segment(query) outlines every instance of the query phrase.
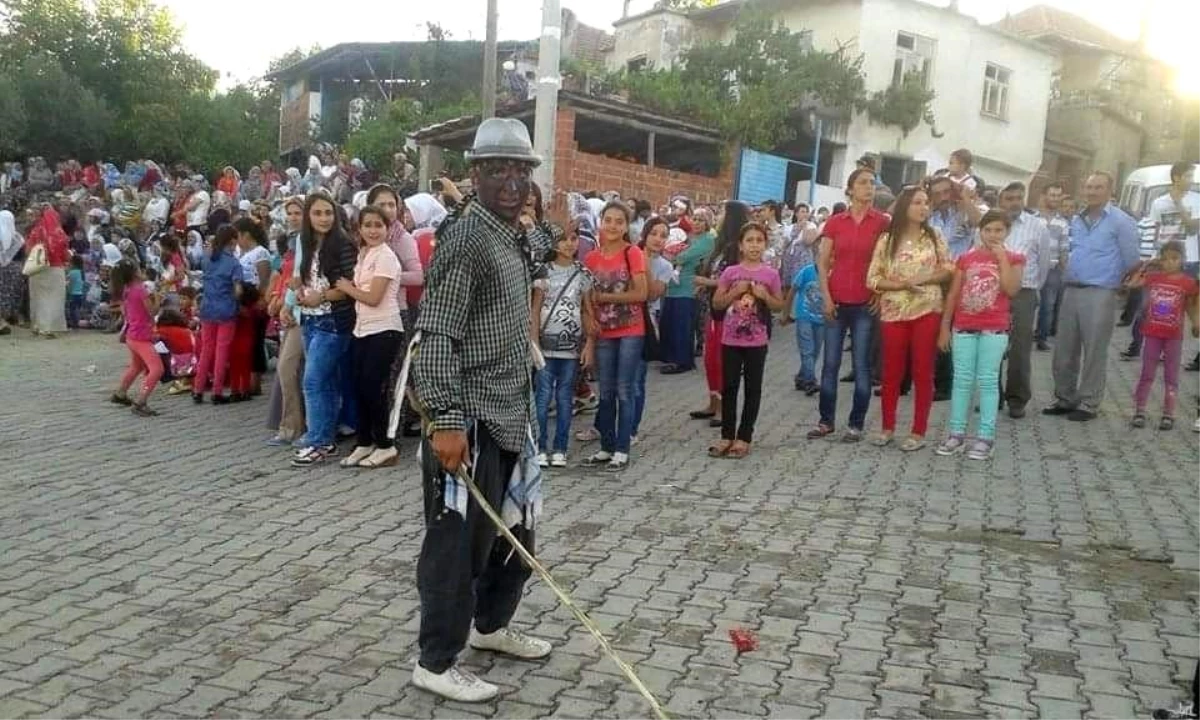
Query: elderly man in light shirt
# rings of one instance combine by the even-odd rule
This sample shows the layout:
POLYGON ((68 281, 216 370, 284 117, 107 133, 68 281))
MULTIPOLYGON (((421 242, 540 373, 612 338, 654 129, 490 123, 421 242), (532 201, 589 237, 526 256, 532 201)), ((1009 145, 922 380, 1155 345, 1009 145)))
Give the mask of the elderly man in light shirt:
POLYGON ((1011 322, 1005 394, 1010 416, 1015 419, 1025 417, 1025 408, 1032 396, 1031 379, 1031 356, 1040 290, 1044 284, 1056 255, 1046 221, 1025 210, 1026 186, 1019 182, 1012 182, 1003 188, 999 195, 999 208, 1007 214, 1012 223, 1005 245, 1008 249, 1025 257, 1021 291, 1011 300, 1011 322))
POLYGON ((1140 240, 1135 221, 1111 201, 1115 183, 1111 173, 1097 171, 1086 180, 1084 191, 1085 209, 1072 218, 1070 229, 1070 252, 1064 276, 1065 287, 1060 310, 1058 341, 1054 349, 1053 368, 1056 401, 1052 406, 1043 409, 1043 415, 1066 416, 1070 421, 1087 422, 1097 417, 1106 387, 1107 354, 1113 331, 1118 291, 1125 277, 1140 261, 1139 248, 1140 240))

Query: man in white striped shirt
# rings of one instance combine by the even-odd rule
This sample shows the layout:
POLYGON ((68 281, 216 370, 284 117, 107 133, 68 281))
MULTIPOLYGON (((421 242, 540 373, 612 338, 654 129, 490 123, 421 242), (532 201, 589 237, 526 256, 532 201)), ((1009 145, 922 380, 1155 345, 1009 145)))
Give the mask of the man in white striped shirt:
POLYGON ((999 208, 1009 215, 1012 225, 1005 244, 1008 249, 1024 256, 1025 262, 1021 290, 1011 301, 1011 323, 1005 391, 1010 418, 1023 418, 1026 413, 1025 408, 1031 398, 1031 356, 1040 290, 1044 284, 1054 261, 1056 252, 1046 221, 1025 210, 1026 187, 1020 182, 1012 182, 1003 188, 999 197, 999 208))

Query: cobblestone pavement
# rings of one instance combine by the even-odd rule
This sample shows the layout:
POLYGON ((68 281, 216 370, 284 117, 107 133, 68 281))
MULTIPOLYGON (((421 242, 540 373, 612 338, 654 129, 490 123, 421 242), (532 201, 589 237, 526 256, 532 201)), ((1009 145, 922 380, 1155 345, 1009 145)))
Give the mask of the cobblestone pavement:
MULTIPOLYGON (((1198 446, 1190 427, 1197 375, 1186 374, 1180 427, 1170 433, 1126 429, 1134 364, 1113 362, 1103 419, 1084 426, 1039 416, 1000 421, 998 455, 990 464, 800 438, 816 420, 816 401, 790 389, 794 352, 781 333, 772 351, 759 440, 750 459, 711 461, 703 452, 713 433, 685 415, 703 399, 701 376, 652 377, 646 429, 631 470, 617 477, 573 468, 550 477, 540 553, 672 712, 683 717, 1142 717, 1183 697, 1197 658, 1198 446), (726 633, 736 626, 757 632, 759 649, 737 657, 726 633)), ((464 662, 505 690, 498 702, 474 707, 437 701, 408 685, 418 626, 414 570, 421 533, 415 465, 377 472, 288 468, 285 452, 264 447, 264 401, 222 408, 163 398, 161 418, 145 421, 103 402, 125 359, 111 335, 39 341, 24 334, 0 340, 0 554, 0 716, 645 717, 646 707, 542 583, 532 582, 516 623, 558 643, 547 662, 523 664, 468 651, 464 662)), ((1049 354, 1036 355, 1037 398, 1047 398, 1049 354)), ((947 407, 939 403, 931 426, 940 433, 947 407)))

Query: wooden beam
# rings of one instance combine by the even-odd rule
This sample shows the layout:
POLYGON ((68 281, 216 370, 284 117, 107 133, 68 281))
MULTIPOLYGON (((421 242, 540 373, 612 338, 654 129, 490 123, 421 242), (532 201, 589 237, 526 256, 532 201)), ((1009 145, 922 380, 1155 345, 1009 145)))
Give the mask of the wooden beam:
POLYGON ((691 132, 672 128, 667 128, 635 119, 612 115, 612 114, 580 107, 575 107, 577 115, 581 115, 605 123, 649 133, 654 133, 688 140, 694 142, 709 145, 722 146, 721 139, 706 136, 691 132))

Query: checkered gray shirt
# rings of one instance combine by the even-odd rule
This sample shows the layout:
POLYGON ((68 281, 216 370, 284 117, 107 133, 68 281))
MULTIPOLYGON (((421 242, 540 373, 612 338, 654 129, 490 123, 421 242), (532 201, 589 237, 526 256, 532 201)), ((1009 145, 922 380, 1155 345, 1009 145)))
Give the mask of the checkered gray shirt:
POLYGON ((464 430, 469 419, 483 421, 501 448, 517 453, 523 449, 531 419, 531 386, 530 311, 532 258, 543 259, 551 248, 550 235, 539 227, 527 233, 508 224, 475 200, 441 232, 425 279, 426 283, 416 327, 423 335, 411 368, 417 395, 430 413, 434 430, 464 430))

